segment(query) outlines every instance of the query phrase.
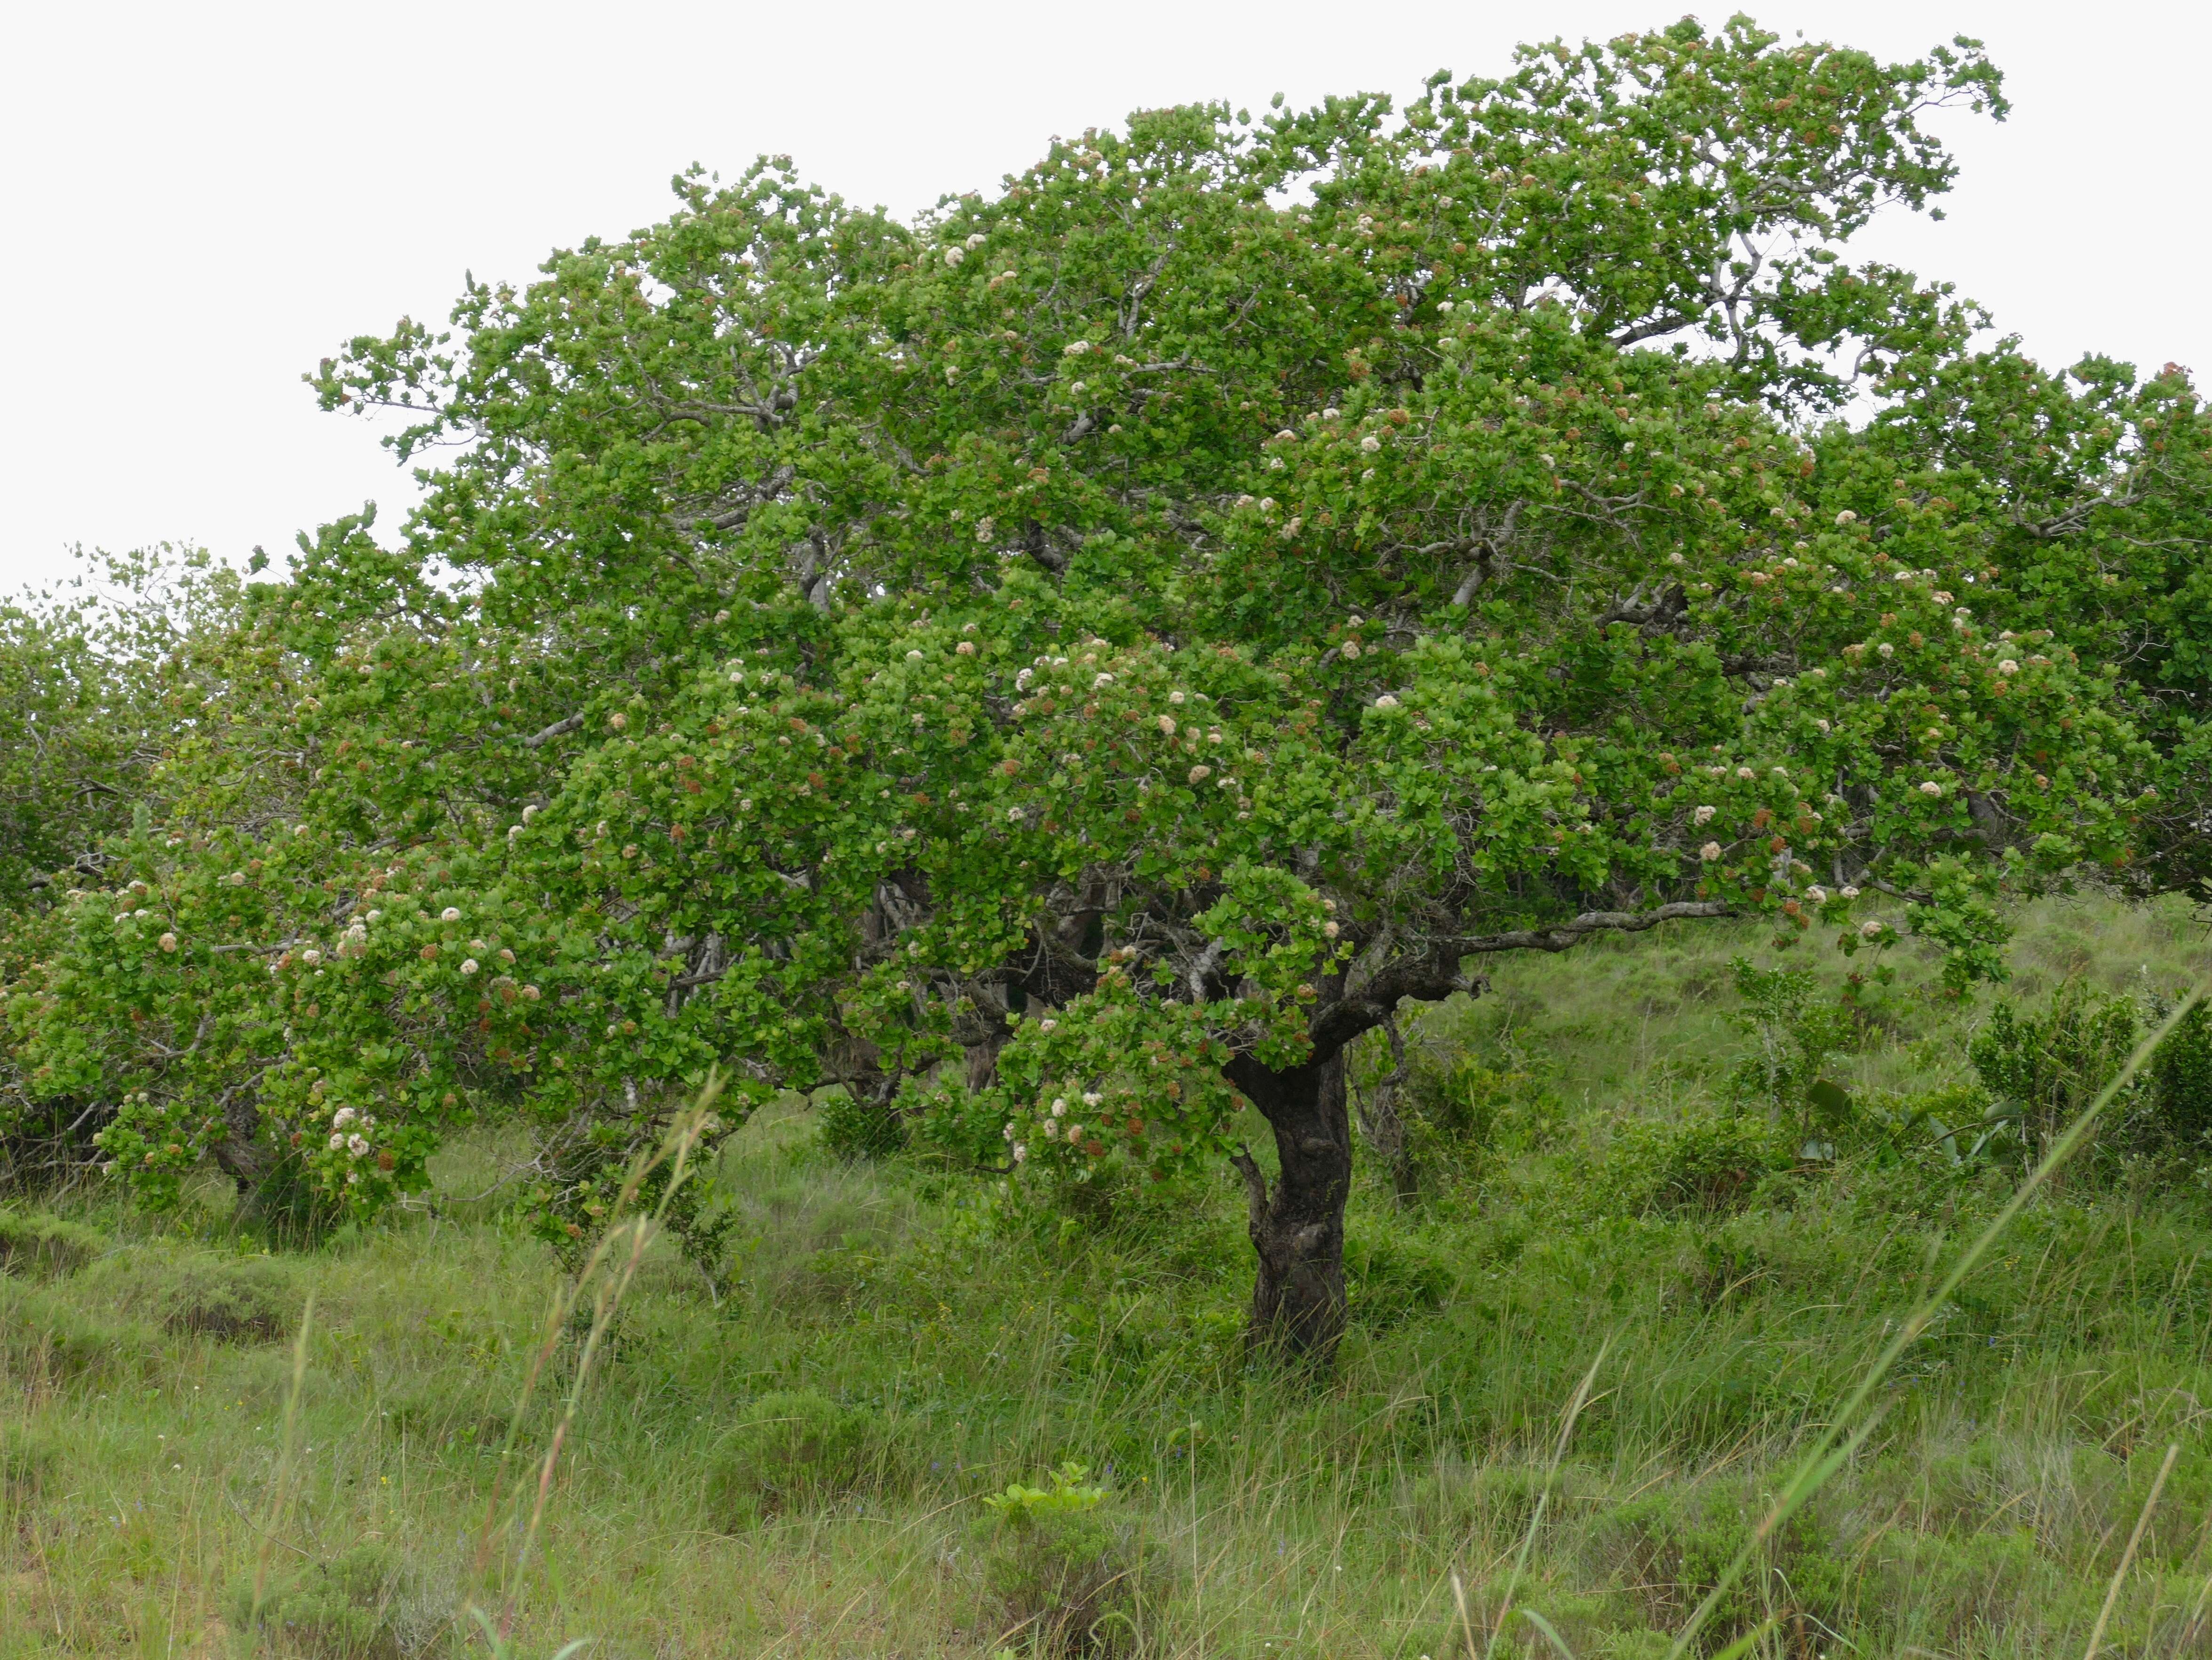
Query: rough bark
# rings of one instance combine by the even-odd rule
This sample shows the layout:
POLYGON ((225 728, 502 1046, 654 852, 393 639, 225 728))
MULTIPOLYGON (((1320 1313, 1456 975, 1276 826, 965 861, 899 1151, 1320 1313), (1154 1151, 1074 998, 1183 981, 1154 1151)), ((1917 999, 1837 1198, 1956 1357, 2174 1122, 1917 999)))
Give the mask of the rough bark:
POLYGON ((216 1164, 232 1179, 239 1196, 249 1199, 270 1170, 272 1160, 260 1137, 261 1115, 251 1093, 242 1090, 233 1094, 225 1101, 222 1116, 223 1135, 210 1148, 216 1164))
POLYGON ((1343 1053, 1340 1049, 1300 1067, 1277 1071, 1242 1057, 1229 1067, 1230 1079, 1265 1116, 1273 1132, 1280 1171, 1272 1188, 1248 1152, 1237 1155, 1249 1198, 1249 1234, 1258 1259, 1248 1339, 1253 1347, 1322 1369, 1331 1365, 1345 1323, 1344 1213, 1350 1184, 1352 1152, 1343 1053))

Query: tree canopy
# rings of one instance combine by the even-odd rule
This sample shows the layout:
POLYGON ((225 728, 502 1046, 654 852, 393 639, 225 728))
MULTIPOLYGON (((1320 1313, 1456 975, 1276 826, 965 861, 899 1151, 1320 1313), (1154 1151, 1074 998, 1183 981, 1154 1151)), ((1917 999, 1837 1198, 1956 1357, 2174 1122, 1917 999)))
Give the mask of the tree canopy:
POLYGON ((556 1241, 588 1233, 614 1159, 714 1067, 732 1071, 729 1117, 778 1091, 842 1084, 865 1109, 916 1119, 963 1162, 1053 1187, 1230 1164, 1250 1191, 1257 1335, 1325 1355, 1341 1322, 1346 1046, 1413 1000, 1480 991, 1486 958, 1698 919, 1748 915, 1858 952, 1912 932, 1942 946, 1954 985, 2002 973, 2000 891, 2061 882, 2087 864, 2136 883, 2191 883, 2203 863, 2209 423, 2185 375, 2098 362, 2046 373, 1944 287, 1844 258, 1844 241, 1881 207, 1925 208, 1953 179, 1930 110, 2005 111, 1997 70, 1966 40, 1900 64, 1735 22, 1523 50, 1512 74, 1261 114, 1205 106, 1140 112, 908 225, 823 193, 778 157, 727 185, 695 169, 664 223, 556 254, 529 284, 471 283, 450 322, 358 338, 309 378, 325 407, 386 414, 428 489, 391 548, 362 514, 304 538, 286 582, 247 587, 231 627, 176 648, 179 717, 139 816, 49 916, 9 991, 15 1102, 93 1107, 101 1158, 157 1201, 204 1158, 282 1201, 368 1215, 416 1184, 441 1131, 471 1112, 526 1116, 546 1131, 538 1214, 556 1241))

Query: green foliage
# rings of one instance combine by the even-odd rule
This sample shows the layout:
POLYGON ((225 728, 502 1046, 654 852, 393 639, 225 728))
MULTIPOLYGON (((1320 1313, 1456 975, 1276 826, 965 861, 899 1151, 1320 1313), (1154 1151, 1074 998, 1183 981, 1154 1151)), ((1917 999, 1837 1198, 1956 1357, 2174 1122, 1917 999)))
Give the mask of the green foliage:
POLYGON ((270 1575, 256 1605, 254 1578, 242 1575, 229 1586, 226 1599, 226 1619, 235 1632, 255 1633, 275 1654, 301 1657, 302 1660, 398 1660, 416 1650, 436 1618, 418 1605, 415 1578, 400 1554, 388 1545, 362 1542, 326 1560, 291 1566, 270 1575))
POLYGON ((140 1381, 155 1371, 161 1359, 158 1329, 137 1321, 118 1317, 111 1309, 87 1310, 76 1298, 58 1296, 49 1287, 26 1286, 9 1276, 0 1278, 0 1372, 22 1387, 32 1389, 140 1381))
MULTIPOLYGON (((9 618, 0 671, 70 743, 33 765, 0 745, 5 1029, 0 1147, 64 1142, 151 1210, 185 1208, 212 1165, 267 1236, 307 1240, 392 1212, 457 1128, 512 1125, 539 1143, 528 1222, 573 1264, 604 1228, 620 1172, 713 1068, 732 1074, 728 1128, 780 1095, 842 1086, 823 1134, 858 1152, 919 1119, 931 1149, 1069 1208, 1232 1166, 1285 1242, 1308 1236, 1276 1200, 1317 1206, 1325 1254, 1352 1183, 1334 1088, 1346 1048, 1402 1008, 1480 988, 1479 962, 1733 916, 1889 968, 1908 940, 1938 952, 1947 990, 2005 972, 2006 898, 2080 879, 2179 888, 2212 866, 2212 739, 2191 714, 2212 690, 2212 426, 2183 372, 2033 366, 1940 283, 1845 256, 1877 210, 1928 208, 1954 178, 1931 109, 2004 110, 1998 72, 1965 40, 1902 63, 1771 34, 1743 19, 1523 51, 1508 73, 1237 118, 1218 105, 1145 111, 904 224, 760 162, 734 179, 686 173, 661 223, 556 252, 529 281, 468 283, 448 321, 353 339, 308 378, 325 408, 386 414, 426 491, 387 546, 367 511, 303 535, 286 578, 9 618), (1715 288, 1747 237, 1769 251, 1715 288)), ((1741 1081, 1793 1139, 1696 1110, 1658 1141, 1626 1134, 1605 1215, 1732 1208, 1780 1163, 1832 1164, 1852 1098, 1819 1068, 1844 1046, 1799 972, 1744 970, 1762 1051, 1741 1081)), ((1474 1119, 1545 1140, 1537 1092, 1465 1080, 1425 1131, 1484 1161, 1513 1151, 1474 1119)), ((701 1183, 667 1217, 711 1286, 728 1239, 721 1201, 701 1183)))
MULTIPOLYGON (((1998 1001, 1968 1052, 1983 1085, 2006 1112, 2013 1116, 2031 1160, 2067 1124, 2087 1107, 2118 1071, 2136 1041, 2139 1017, 2131 1000, 2096 994, 2078 977, 2059 986, 2042 1013, 2024 1012, 2009 1001, 1998 1001)), ((2102 1128, 2107 1131, 2120 1116, 2115 1112, 2102 1128)))
POLYGON ((1775 1121, 1791 1121, 1813 1156, 1832 1157, 1834 1138, 1850 1116, 1849 1095, 1825 1075, 1832 1059, 1856 1044, 1856 1022, 1850 1009, 1820 999, 1816 976, 1804 969, 1761 970, 1747 958, 1737 957, 1730 964, 1736 993, 1747 1006, 1739 1018, 1741 1029, 1753 1037, 1757 1048, 1740 1063, 1732 1081, 1744 1100, 1764 1104, 1775 1121))
MULTIPOLYGON (((1711 1592, 1742 1548, 1750 1543, 1766 1500, 1761 1495, 1723 1489, 1650 1499, 1619 1506, 1607 1524, 1612 1548, 1619 1554, 1619 1572, 1645 1607, 1654 1626, 1675 1627, 1711 1592)), ((1752 1570, 1724 1591, 1700 1638, 1703 1652, 1714 1653, 1773 1620, 1792 1638, 1803 1639, 1842 1628, 1849 1608, 1850 1583, 1834 1542, 1814 1515, 1802 1510, 1754 1549, 1752 1570)))
POLYGON ((0 1210, 0 1273, 41 1278, 69 1274, 85 1265, 105 1250, 106 1242, 98 1232, 80 1224, 50 1215, 0 1210))
POLYGON ((1590 1178, 1595 1185, 1591 1201, 1606 1213, 1635 1215, 1676 1209, 1722 1214, 1750 1203, 1765 1176, 1790 1167, 1796 1150, 1789 1131, 1778 1132, 1765 1118, 1718 1112, 1687 1116, 1674 1121, 1644 1120, 1622 1126, 1606 1148, 1590 1178))
POLYGON ((238 1256, 186 1250, 141 1249, 109 1256, 81 1277, 113 1307, 179 1335, 207 1336, 221 1342, 250 1344, 276 1341, 289 1334, 305 1299, 297 1265, 264 1256, 238 1256))
POLYGON ((1345 1257, 1349 1316, 1358 1325, 1378 1330, 1429 1312, 1441 1305, 1455 1285, 1456 1270, 1449 1256, 1423 1240, 1400 1234, 1352 1231, 1346 1237, 1345 1257))
POLYGON ((1012 1483, 1004 1492, 983 1496, 997 1519, 987 1565, 987 1578, 1012 1628, 1036 1655, 1109 1656, 1132 1653, 1139 1645, 1146 1566, 1127 1522, 1117 1523, 1103 1513, 1113 1496, 1108 1488, 1090 1483, 1088 1467, 1071 1462, 1050 1472, 1042 1488, 1012 1483))
MULTIPOLYGON (((1461 1575, 1479 1648, 1501 1608, 1534 1608, 1578 1656, 1658 1655, 1866 1365, 2016 1181, 2015 1148, 1956 1166, 1927 1137, 1893 1146, 1879 1114, 1916 1102, 1956 1126, 1987 1104, 1962 1055, 1980 1011, 1942 996, 1940 954, 1908 943, 1895 952, 1897 1026, 1870 1025, 1845 1074, 1864 1118, 1826 1159, 1761 1177, 1723 1213, 1671 1201, 1626 1211, 1610 1163, 1645 1145, 1627 1126, 1765 1120, 1729 1082, 1747 1049, 1729 962, 1771 934, 1749 922, 1495 964, 1489 991, 1405 1032, 1432 1074, 1495 1079, 1481 1158, 1437 1169, 1416 1207, 1360 1183, 1346 1219, 1353 1319, 1328 1387, 1250 1365, 1228 1280, 1249 1224, 1244 1196, 1209 1181, 1154 1184, 1136 1171, 1081 1185, 1103 1208, 1064 1218, 1045 1194, 976 1187, 931 1157, 838 1160, 794 1101, 733 1134, 716 1171, 743 1249, 710 1286, 666 1238, 649 1251, 568 1428, 507 1651, 549 1656, 578 1636, 707 1653, 1023 1652, 1048 1631, 1124 1630, 1059 1615, 1102 1550, 1136 1587, 1133 1652, 1308 1653, 1364 1660, 1465 1652, 1449 1577, 1461 1575), (778 1448, 748 1454, 754 1481, 726 1499, 708 1481, 731 1443, 783 1416, 836 1430, 844 1413, 869 1420, 858 1452, 761 1488, 778 1448), (1065 1487, 1112 1489, 1019 1572, 1018 1526, 979 1502, 1014 1485, 1040 1495, 1071 1456, 1092 1468, 1065 1487), (1607 1356, 1555 1472, 1560 1413, 1601 1347, 1607 1356), (1395 1293, 1387 1321, 1360 1312, 1364 1286, 1395 1293), (1435 1271, 1437 1295, 1395 1298, 1435 1271)), ((149 1218, 88 1183, 52 1195, 47 1210, 110 1241, 100 1258, 62 1280, 0 1276, 0 1376, 40 1470, 37 1493, 0 1500, 23 1559, 45 1564, 26 1603, 33 1637, 94 1654, 215 1630, 264 1550, 278 1593, 356 1541, 380 1543, 411 1578, 390 1605, 404 1653, 440 1652, 469 1596, 498 1611, 469 1564, 488 1516, 496 1541, 526 1514, 562 1404, 544 1385, 522 1406, 557 1268, 518 1219, 464 1206, 520 1139, 485 1125, 440 1164, 435 1205, 268 1262, 317 1297, 286 1467, 289 1352, 162 1331, 171 1262, 233 1261, 237 1241, 219 1193, 149 1218)), ((1780 1617, 1774 1651, 2078 1656, 2169 1444, 2183 1447, 2124 1582, 2108 1636, 2133 1653, 2176 1654, 2204 1576, 2212 1464, 2195 1433, 2212 1386, 2212 1231, 2201 1184, 2148 1162, 2124 1188, 2084 1181, 2031 1206, 1890 1375, 1879 1426, 1729 1598, 1729 1621, 1780 1617)), ((2015 977, 2030 1012, 2068 976, 2102 994, 2179 981, 2202 947, 2188 909, 2085 894, 2016 914, 2015 977)), ((1510 1615, 1499 1650, 1553 1651, 1525 1615, 1510 1615)), ((275 1651, 283 1632, 228 1633, 275 1651)), ((565 1338, 548 1371, 574 1377, 565 1338)), ((1832 992, 1846 965, 1812 964, 1832 992)))
POLYGON ((907 1146, 910 1130, 905 1117, 891 1105, 858 1096, 848 1090, 835 1090, 825 1094, 818 1105, 817 1120, 823 1145, 831 1154, 842 1158, 877 1158, 896 1153, 907 1146))
POLYGON ((740 1424, 726 1434, 714 1451, 707 1472, 708 1507, 722 1527, 735 1531, 786 1508, 833 1500, 845 1495, 895 1487, 900 1479, 902 1456, 891 1425, 879 1411, 866 1406, 845 1406, 814 1390, 800 1389, 766 1393, 749 1406, 740 1424))
MULTIPOLYGON (((2158 1144, 2192 1155, 2203 1153, 2212 1137, 2212 1007, 2201 1001, 2189 1008, 2153 1056, 2150 1070, 2148 1128, 2158 1144)), ((2146 1017, 2148 1025, 2161 1025, 2170 1013, 2172 1004, 2154 997, 2146 1017)))
POLYGON ((26 1423, 10 1422, 0 1430, 0 1508, 11 1515, 37 1500, 52 1480, 59 1457, 50 1437, 36 1432, 26 1423))

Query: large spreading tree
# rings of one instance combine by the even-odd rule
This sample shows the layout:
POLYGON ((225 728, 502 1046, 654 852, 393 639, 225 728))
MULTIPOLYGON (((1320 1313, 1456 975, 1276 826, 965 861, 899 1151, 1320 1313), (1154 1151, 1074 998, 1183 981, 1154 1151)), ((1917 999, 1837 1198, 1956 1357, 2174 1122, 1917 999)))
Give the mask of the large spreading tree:
POLYGON ((920 1115, 981 1167, 1061 1186, 1225 1163, 1249 1192, 1256 1339, 1325 1357, 1342 1325, 1346 1047, 1413 1001, 1479 991, 1491 956, 1747 914, 1856 950, 1912 931, 1942 946, 1960 981, 2001 970, 1997 895, 2097 863, 2147 881, 2193 881, 2203 860, 2208 423, 2181 373, 2041 372, 1942 289, 1840 253, 1881 207, 1923 208, 1954 173, 1923 119, 1948 104, 2003 112, 1998 76, 1970 41, 1899 65, 1734 24, 1525 51, 1513 75, 1262 115, 1200 106, 1143 112, 908 226, 823 194, 776 160, 729 185, 688 173, 666 223, 556 255, 528 286, 472 285, 443 332, 405 321, 311 377, 326 407, 398 412, 428 488, 395 551, 356 519, 328 526, 181 680, 206 696, 156 782, 156 807, 72 902, 62 941, 16 980, 9 1007, 27 1091, 97 1107, 104 1158, 157 1197, 205 1157, 258 1188, 368 1213, 416 1183, 440 1129, 469 1111, 532 1116, 548 1132, 537 1197, 556 1237, 588 1231, 605 1195, 598 1173, 713 1065, 735 1069, 738 1099, 839 1083, 868 1111, 920 1115))

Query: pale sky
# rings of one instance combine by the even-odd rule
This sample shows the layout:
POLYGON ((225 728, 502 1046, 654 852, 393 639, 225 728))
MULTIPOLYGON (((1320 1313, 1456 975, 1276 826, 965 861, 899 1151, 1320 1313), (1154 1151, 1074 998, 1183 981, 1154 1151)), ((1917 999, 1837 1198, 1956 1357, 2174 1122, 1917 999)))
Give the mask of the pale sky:
MULTIPOLYGON (((1671 21, 1684 0, 1245 4, 1127 0, 1113 6, 480 3, 90 5, 16 1, 0 53, 0 295, 13 336, 0 414, 0 593, 64 572, 69 546, 193 542, 236 561, 258 543, 281 559, 295 532, 377 499, 395 526, 413 489, 362 422, 319 414, 298 376, 349 335, 385 330, 402 313, 442 319, 468 267, 481 277, 526 277, 550 250, 664 217, 669 176, 695 160, 730 176, 762 152, 792 154, 809 176, 849 198, 909 214, 947 192, 985 189, 1041 155, 1049 138, 1169 102, 1219 98, 1259 108, 1279 89, 1295 103, 1349 90, 1411 91, 1430 70, 1502 74, 1516 39, 1607 37, 1671 21)), ((1904 58, 1962 32, 1988 42, 2017 108, 2002 126, 1962 114, 1941 125, 1964 167, 1944 223, 1893 218, 1863 236, 1859 249, 1955 283, 2049 362, 2099 350, 2152 368, 2170 359, 2212 373, 2201 67, 2212 46, 2212 6, 2142 1, 1791 0, 1747 9, 1768 27, 1904 58)))

